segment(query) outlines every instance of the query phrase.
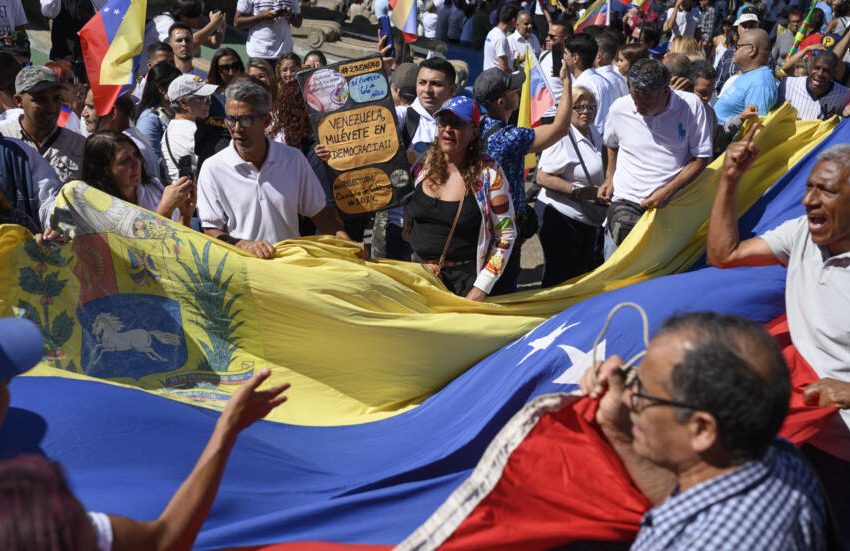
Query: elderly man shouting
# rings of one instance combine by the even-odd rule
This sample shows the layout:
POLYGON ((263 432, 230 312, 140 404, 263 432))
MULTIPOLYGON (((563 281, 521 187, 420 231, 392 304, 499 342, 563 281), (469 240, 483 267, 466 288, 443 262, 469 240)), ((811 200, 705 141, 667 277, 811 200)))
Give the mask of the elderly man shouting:
POLYGON ((708 261, 715 266, 724 267, 781 264, 787 266, 786 309, 792 341, 802 355, 822 378, 808 387, 806 397, 813 404, 840 408, 827 427, 803 449, 815 465, 825 484, 830 501, 835 511, 844 545, 850 545, 850 392, 850 145, 840 144, 821 154, 809 175, 802 201, 806 214, 760 236, 740 242, 737 221, 736 193, 738 182, 757 154, 755 146, 749 142, 741 141, 731 144, 727 150, 717 194, 711 214, 707 247, 708 261))
POLYGON ((618 357, 611 357, 596 370, 591 367, 582 379, 582 391, 600 399, 596 420, 636 485, 656 506, 644 515, 632 550, 712 550, 716 549, 827 550, 829 537, 827 506, 815 476, 790 443, 775 438, 787 412, 790 390, 788 370, 774 340, 760 326, 745 319, 708 313, 697 313, 670 318, 649 345, 642 364, 628 385, 618 357))

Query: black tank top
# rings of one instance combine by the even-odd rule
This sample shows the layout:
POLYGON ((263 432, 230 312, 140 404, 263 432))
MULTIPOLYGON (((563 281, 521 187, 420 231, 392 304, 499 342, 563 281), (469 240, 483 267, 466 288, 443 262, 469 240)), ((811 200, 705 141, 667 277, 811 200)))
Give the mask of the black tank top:
MULTIPOLYGON (((420 186, 416 187, 407 211, 412 220, 412 227, 410 235, 410 243, 413 249, 420 258, 428 260, 437 260, 441 255, 458 208, 459 201, 444 201, 428 196, 420 186)), ((476 259, 479 232, 482 221, 482 216, 473 194, 468 190, 453 237, 446 255, 446 260, 457 262, 476 259)))

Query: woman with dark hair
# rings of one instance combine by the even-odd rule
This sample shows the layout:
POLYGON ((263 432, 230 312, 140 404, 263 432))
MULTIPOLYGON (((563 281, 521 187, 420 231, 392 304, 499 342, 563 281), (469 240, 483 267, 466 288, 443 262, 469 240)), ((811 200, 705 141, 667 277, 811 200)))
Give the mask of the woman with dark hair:
MULTIPOLYGON (((293 147, 301 151, 307 159, 322 186, 325 193, 327 206, 336 207, 333 199, 331 178, 327 171, 327 165, 318 157, 314 148, 316 144, 311 127, 305 102, 300 88, 297 82, 293 80, 280 83, 277 96, 274 100, 272 108, 272 121, 265 134, 273 140, 293 147)), ((316 228, 309 218, 300 218, 299 227, 301 235, 312 235, 316 233, 316 228)), ((358 231, 352 227, 353 233, 349 232, 349 224, 345 223, 345 229, 354 240, 360 241, 365 227, 358 231)))
POLYGON ((295 81, 296 75, 302 68, 301 58, 295 52, 291 52, 280 57, 277 64, 277 75, 281 84, 290 81, 295 81))
POLYGON ((211 60, 207 79, 207 83, 214 84, 219 86, 217 93, 222 95, 225 88, 235 76, 244 72, 245 68, 240 56, 236 51, 230 48, 225 47, 217 50, 211 60))
POLYGON ((328 62, 326 57, 322 51, 318 50, 312 50, 305 55, 303 63, 303 68, 315 68, 327 66, 328 62))
POLYGON ((168 124, 173 116, 170 109, 170 103, 167 98, 167 90, 172 81, 182 74, 174 65, 168 63, 158 63, 150 68, 146 77, 146 84, 136 110, 135 126, 144 136, 150 144, 156 155, 161 166, 165 162, 161 146, 162 137, 168 124))
POLYGON ((483 301, 501 276, 510 256, 516 235, 516 225, 506 177, 498 163, 484 154, 479 128, 480 112, 476 103, 469 98, 460 96, 447 101, 435 115, 439 128, 437 137, 426 153, 424 161, 413 168, 416 186, 405 212, 405 232, 414 252, 413 259, 424 264, 427 269, 440 278, 450 291, 471 300, 483 301))
POLYGON ((81 178, 87 184, 115 197, 155 212, 164 217, 176 219, 189 226, 195 209, 196 191, 193 180, 188 177, 182 177, 173 184, 164 187, 156 180, 152 180, 145 174, 139 151, 132 139, 123 134, 108 132, 96 132, 86 139, 81 178), (175 218, 175 211, 179 211, 179 218, 175 218))

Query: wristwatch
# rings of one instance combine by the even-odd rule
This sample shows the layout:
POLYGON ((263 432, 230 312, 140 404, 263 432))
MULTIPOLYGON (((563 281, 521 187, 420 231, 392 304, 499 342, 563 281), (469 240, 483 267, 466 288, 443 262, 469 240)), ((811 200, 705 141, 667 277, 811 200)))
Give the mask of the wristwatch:
POLYGON ((581 196, 581 193, 583 188, 582 187, 575 184, 573 184, 569 196, 572 200, 579 201, 581 196))

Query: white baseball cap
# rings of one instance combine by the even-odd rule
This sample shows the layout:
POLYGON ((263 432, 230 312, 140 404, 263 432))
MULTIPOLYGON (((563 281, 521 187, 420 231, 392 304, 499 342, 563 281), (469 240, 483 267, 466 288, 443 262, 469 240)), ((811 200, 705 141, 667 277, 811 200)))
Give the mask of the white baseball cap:
POLYGON ((168 100, 174 102, 185 97, 194 95, 197 96, 207 96, 211 95, 217 90, 218 86, 213 84, 207 84, 203 79, 196 75, 189 74, 185 74, 178 77, 170 83, 167 93, 168 100))
POLYGON ((756 14, 750 13, 743 13, 732 25, 736 27, 743 23, 750 22, 754 22, 758 24, 759 20, 756 14))

